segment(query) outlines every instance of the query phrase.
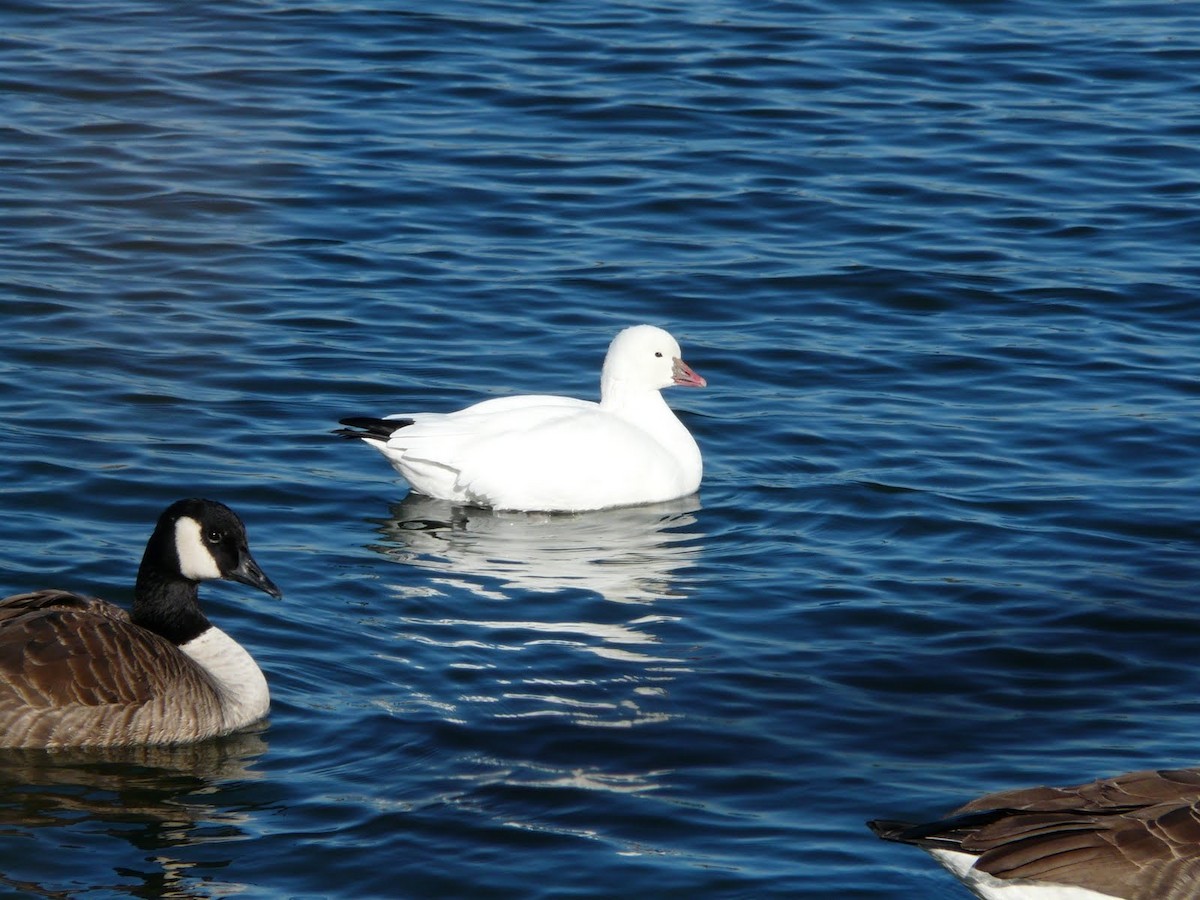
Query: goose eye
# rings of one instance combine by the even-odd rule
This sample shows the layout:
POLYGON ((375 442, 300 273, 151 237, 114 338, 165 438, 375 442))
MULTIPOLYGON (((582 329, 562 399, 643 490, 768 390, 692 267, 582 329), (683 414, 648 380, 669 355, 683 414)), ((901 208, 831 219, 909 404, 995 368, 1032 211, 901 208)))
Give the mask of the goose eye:
POLYGON ((663 355, 661 351, 656 351, 655 354, 656 358, 662 358, 663 355))
POLYGON ((219 530, 212 529, 206 532, 205 539, 208 543, 217 544, 221 542, 223 535, 219 530))

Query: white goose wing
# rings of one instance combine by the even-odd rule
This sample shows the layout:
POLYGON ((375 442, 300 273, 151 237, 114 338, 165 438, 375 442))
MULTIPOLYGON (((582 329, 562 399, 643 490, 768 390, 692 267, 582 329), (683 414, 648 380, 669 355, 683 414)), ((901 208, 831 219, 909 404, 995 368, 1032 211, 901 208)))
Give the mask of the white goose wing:
POLYGON ((397 430, 387 442, 387 453, 414 487, 432 495, 501 509, 564 510, 598 509, 678 496, 681 491, 678 465, 660 443, 645 430, 593 402, 558 396, 530 395, 492 399, 451 414, 412 414, 413 424, 397 430))

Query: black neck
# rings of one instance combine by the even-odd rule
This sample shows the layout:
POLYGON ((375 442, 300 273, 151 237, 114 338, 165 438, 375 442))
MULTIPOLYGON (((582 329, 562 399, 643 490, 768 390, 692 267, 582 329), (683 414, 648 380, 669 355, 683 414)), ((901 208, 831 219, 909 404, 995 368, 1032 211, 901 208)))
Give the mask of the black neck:
POLYGON ((160 572, 148 571, 144 565, 137 577, 132 613, 134 623, 158 634, 177 645, 182 645, 203 633, 211 624, 200 609, 198 601, 198 582, 182 579, 177 575, 172 578, 163 577, 160 572))

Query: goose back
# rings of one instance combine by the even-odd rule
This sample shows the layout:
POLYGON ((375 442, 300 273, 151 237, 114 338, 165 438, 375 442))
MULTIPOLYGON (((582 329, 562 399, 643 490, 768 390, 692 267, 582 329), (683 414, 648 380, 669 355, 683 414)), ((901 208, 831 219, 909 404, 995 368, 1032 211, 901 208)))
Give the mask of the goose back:
POLYGON ((163 744, 200 740, 226 731, 219 692, 212 678, 194 660, 165 638, 133 624, 126 610, 97 598, 59 590, 46 590, 0 599, 0 747, 10 748, 163 744))
POLYGON ((1038 787, 990 793, 959 808, 949 818, 923 825, 878 821, 870 825, 879 837, 924 848, 983 897, 1087 897, 1132 900, 1192 900, 1200 895, 1200 769, 1139 771, 1069 787, 1038 787))

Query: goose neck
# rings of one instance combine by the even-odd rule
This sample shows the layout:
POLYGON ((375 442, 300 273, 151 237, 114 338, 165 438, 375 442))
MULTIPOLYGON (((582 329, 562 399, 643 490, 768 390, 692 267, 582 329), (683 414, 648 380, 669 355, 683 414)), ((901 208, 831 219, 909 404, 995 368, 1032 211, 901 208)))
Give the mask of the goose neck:
POLYGON ((132 611, 132 618, 135 624, 161 635, 176 645, 182 645, 200 635, 212 626, 199 607, 197 582, 177 577, 171 578, 143 568, 138 574, 132 611))

